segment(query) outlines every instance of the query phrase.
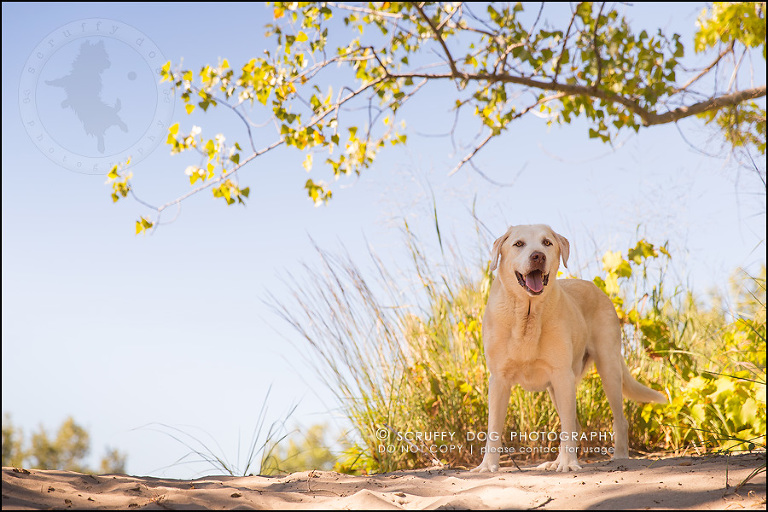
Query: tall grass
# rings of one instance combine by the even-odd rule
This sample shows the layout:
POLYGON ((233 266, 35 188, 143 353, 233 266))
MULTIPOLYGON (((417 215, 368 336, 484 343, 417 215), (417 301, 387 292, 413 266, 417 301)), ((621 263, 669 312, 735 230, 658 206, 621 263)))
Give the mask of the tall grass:
MULTIPOLYGON (((338 256, 316 247, 321 269, 305 266, 305 276, 290 278, 294 301, 285 304, 273 299, 277 311, 303 338, 309 351, 305 352, 310 363, 336 396, 356 431, 356 442, 346 455, 343 465, 369 471, 383 471, 434 464, 442 457, 428 453, 424 442, 397 439, 398 434, 420 431, 452 432, 463 437, 465 432, 485 430, 487 382, 480 332, 480 320, 487 297, 491 276, 487 268, 473 273, 455 252, 450 266, 456 273, 443 273, 421 252, 417 238, 406 226, 405 234, 411 257, 413 279, 404 283, 402 276, 390 271, 376 255, 370 254, 374 278, 369 278, 348 255, 338 256), (394 445, 395 453, 379 452, 380 445, 394 445)), ((463 457, 449 453, 448 463, 463 462, 463 457)))
MULTIPOLYGON (((347 255, 335 255, 316 246, 319 268, 305 264, 304 275, 289 278, 292 301, 271 300, 278 314, 301 335, 304 344, 300 349, 339 402, 355 431, 355 439, 336 465, 342 471, 377 472, 442 464, 465 468, 480 463, 482 440, 471 436, 487 430, 487 373, 482 342, 482 317, 493 277, 486 257, 469 264, 441 237, 439 258, 429 258, 406 223, 404 233, 412 267, 390 270, 375 254, 371 254, 372 272, 367 272, 347 255), (438 432, 453 437, 423 440, 405 434, 438 432)), ((631 449, 641 452, 696 449, 702 451, 726 445, 725 437, 750 436, 753 443, 765 438, 765 394, 745 379, 749 371, 758 372, 755 380, 765 382, 765 278, 753 278, 754 298, 745 317, 730 321, 724 311, 703 308, 689 292, 679 288, 668 294, 664 288, 667 251, 642 240, 625 254, 613 254, 603 260, 604 274, 594 280, 611 296, 624 326, 624 355, 635 378, 663 390, 672 399, 669 406, 624 403, 630 426, 631 449), (749 405, 747 414, 735 407, 738 403, 749 405)), ((504 432, 558 432, 559 420, 547 393, 529 393, 515 386, 511 396, 504 432)), ((593 370, 582 380, 577 393, 579 419, 583 432, 611 432, 611 414, 597 373, 593 370)), ((540 449, 553 448, 558 442, 539 439, 528 443, 540 449)), ((612 442, 597 440, 581 445, 608 448, 612 442)), ((538 457, 541 452, 530 455, 519 451, 513 458, 538 457)), ((490 246, 477 232, 482 247, 490 246)))
POLYGON ((231 476, 248 476, 254 474, 262 474, 273 467, 274 453, 278 446, 288 435, 285 424, 294 412, 297 406, 290 406, 284 417, 267 425, 266 421, 268 409, 267 405, 271 389, 270 385, 264 399, 248 444, 246 453, 242 453, 239 438, 234 460, 230 459, 217 441, 204 431, 203 434, 212 439, 206 442, 201 435, 191 434, 189 428, 182 428, 161 423, 151 423, 140 428, 156 431, 165 435, 187 448, 188 452, 170 465, 159 469, 165 469, 182 465, 203 465, 218 473, 225 473, 231 476))

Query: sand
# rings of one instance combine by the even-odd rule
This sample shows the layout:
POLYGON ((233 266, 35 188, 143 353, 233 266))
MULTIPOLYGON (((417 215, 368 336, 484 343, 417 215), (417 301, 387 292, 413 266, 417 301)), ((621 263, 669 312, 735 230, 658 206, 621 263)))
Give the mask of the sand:
POLYGON ((585 465, 580 472, 564 474, 538 470, 532 465, 505 469, 495 474, 475 474, 464 470, 440 468, 404 471, 368 476, 353 476, 325 471, 307 471, 280 477, 246 477, 212 476, 191 480, 180 480, 119 475, 87 475, 63 471, 3 468, 2 509, 133 509, 137 508, 160 509, 475 509, 766 509, 766 480, 764 471, 742 487, 736 487, 756 468, 766 463, 765 452, 730 456, 684 457, 597 462, 585 465))

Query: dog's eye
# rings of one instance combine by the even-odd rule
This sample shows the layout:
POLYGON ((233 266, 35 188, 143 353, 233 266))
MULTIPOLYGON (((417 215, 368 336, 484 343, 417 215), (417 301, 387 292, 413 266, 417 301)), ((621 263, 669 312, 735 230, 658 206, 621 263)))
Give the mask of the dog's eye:
POLYGON ((544 246, 552 246, 552 242, 550 240, 546 239, 544 239, 542 243, 543 243, 544 246))
POLYGON ((519 240, 514 243, 514 246, 519 247, 523 247, 525 244, 525 242, 521 240, 519 240))

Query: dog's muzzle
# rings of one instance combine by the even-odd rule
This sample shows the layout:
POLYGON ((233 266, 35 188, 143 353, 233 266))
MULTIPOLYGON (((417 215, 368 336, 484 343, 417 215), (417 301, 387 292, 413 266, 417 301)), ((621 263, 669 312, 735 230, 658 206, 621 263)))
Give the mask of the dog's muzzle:
POLYGON ((526 291, 532 295, 538 295, 542 293, 545 286, 547 286, 549 278, 549 274, 545 274, 540 270, 537 269, 530 272, 524 276, 519 272, 515 272, 518 282, 526 291))

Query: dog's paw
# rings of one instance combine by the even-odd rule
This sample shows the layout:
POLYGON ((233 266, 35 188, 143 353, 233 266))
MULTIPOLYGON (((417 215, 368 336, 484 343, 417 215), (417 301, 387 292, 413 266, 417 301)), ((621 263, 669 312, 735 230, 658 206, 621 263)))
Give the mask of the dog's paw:
POLYGON ((582 468, 579 464, 577 459, 563 461, 559 457, 555 461, 551 461, 540 464, 536 469, 540 469, 550 471, 563 472, 576 471, 582 469, 582 468))
POLYGON ((567 463, 563 463, 558 466, 556 472, 565 472, 581 470, 583 468, 579 465, 578 460, 567 463))
POLYGON ((557 461, 549 461, 543 463, 539 465, 536 469, 551 471, 557 468, 557 461))
POLYGON ((483 461, 480 465, 470 470, 470 472, 481 473, 487 472, 492 473, 497 472, 499 468, 499 465, 485 461, 483 461))

